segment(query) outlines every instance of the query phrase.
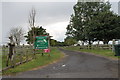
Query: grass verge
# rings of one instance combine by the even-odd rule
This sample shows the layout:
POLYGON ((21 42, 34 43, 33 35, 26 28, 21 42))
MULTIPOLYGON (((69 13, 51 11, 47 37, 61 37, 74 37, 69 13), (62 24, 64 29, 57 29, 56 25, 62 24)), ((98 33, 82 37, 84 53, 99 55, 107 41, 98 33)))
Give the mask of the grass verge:
POLYGON ((115 54, 115 53, 111 51, 113 50, 101 49, 98 48, 94 49, 80 49, 80 47, 78 46, 72 46, 70 47, 64 47, 63 49, 75 51, 84 52, 93 54, 103 56, 111 59, 118 60, 119 57, 120 59, 120 55, 118 58, 118 56, 114 56, 115 54))
POLYGON ((8 75, 15 74, 21 72, 27 71, 32 69, 35 68, 49 64, 63 57, 65 55, 61 53, 63 52, 61 52, 56 48, 51 48, 50 56, 51 55, 49 58, 48 53, 45 53, 44 56, 41 56, 41 54, 36 54, 36 59, 34 59, 31 61, 20 65, 15 67, 16 68, 12 68, 3 72, 2 74, 4 75, 8 75))

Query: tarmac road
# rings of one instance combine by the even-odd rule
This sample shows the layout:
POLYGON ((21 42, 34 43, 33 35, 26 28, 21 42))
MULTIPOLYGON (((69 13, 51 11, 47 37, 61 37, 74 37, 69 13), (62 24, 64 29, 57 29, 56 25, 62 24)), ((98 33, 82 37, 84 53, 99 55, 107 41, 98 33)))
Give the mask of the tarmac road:
POLYGON ((71 51, 60 49, 59 50, 63 52, 68 56, 66 57, 60 61, 56 63, 52 64, 49 65, 41 69, 30 71, 23 72, 18 74, 14 76, 3 76, 6 78, 118 78, 118 66, 117 62, 114 62, 104 58, 95 56, 93 55, 88 54, 79 52, 71 51))

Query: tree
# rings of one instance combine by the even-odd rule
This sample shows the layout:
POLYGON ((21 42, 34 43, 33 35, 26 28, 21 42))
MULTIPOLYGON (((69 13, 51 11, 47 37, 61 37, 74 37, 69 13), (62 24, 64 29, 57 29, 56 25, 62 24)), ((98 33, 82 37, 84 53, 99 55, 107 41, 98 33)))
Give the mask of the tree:
POLYGON ((35 23, 36 11, 33 7, 31 11, 32 12, 30 12, 28 20, 30 28, 35 27, 35 23))
POLYGON ((50 39, 50 45, 53 46, 65 46, 65 44, 66 43, 62 42, 52 39, 50 39))
POLYGON ((117 38, 117 36, 111 37, 111 38, 109 37, 113 34, 119 33, 115 30, 119 28, 118 25, 119 25, 118 22, 119 23, 118 19, 116 15, 111 11, 110 12, 111 4, 110 6, 109 2, 78 2, 74 7, 74 14, 71 15, 70 22, 68 26, 67 25, 67 30, 66 34, 67 36, 71 36, 75 38, 78 42, 80 40, 84 42, 85 42, 85 41, 89 43, 90 46, 94 41, 98 40, 102 40, 104 43, 108 43, 108 41, 114 38, 117 38), (115 21, 117 21, 118 23, 116 24, 115 21), (116 27, 114 26, 118 26, 116 27))
POLYGON ((49 34, 45 31, 47 30, 41 27, 43 26, 39 27, 40 26, 36 27, 32 27, 32 30, 28 31, 27 35, 24 37, 28 38, 26 40, 28 44, 33 44, 35 37, 36 36, 47 35, 49 34))
POLYGON ((50 45, 53 46, 57 46, 57 41, 53 39, 50 39, 50 45))
POLYGON ((66 37, 64 41, 65 44, 69 46, 76 44, 78 42, 72 37, 66 37))
POLYGON ((34 35, 35 36, 37 35, 34 34, 35 32, 34 28, 35 30, 35 23, 36 11, 33 7, 31 11, 32 12, 30 12, 28 20, 29 24, 29 31, 33 31, 29 33, 29 37, 28 40, 27 40, 30 45, 35 41, 34 35))
POLYGON ((65 46, 65 43, 63 42, 57 41, 56 47, 57 46, 65 46))
POLYGON ((100 7, 98 6, 100 5, 99 2, 78 2, 74 7, 74 13, 71 17, 70 23, 67 28, 69 27, 73 28, 70 30, 71 29, 67 29, 68 31, 66 32, 70 31, 69 32, 72 30, 72 32, 70 33, 66 33, 69 34, 73 33, 72 34, 73 36, 76 40, 80 41, 78 40, 85 41, 89 41, 89 45, 90 44, 92 43, 90 42, 94 40, 92 36, 90 36, 89 31, 89 27, 90 27, 92 26, 88 25, 89 21, 96 15, 97 15, 98 12, 100 7))
POLYGON ((22 28, 20 27, 15 27, 11 29, 9 33, 10 35, 8 36, 12 36, 14 41, 17 45, 20 45, 20 43, 24 38, 24 32, 22 28))
POLYGON ((99 16, 94 17, 92 21, 95 21, 93 22, 95 23, 91 22, 90 23, 93 27, 90 28, 90 32, 91 30, 93 34, 91 34, 95 39, 101 41, 99 40, 103 41, 104 44, 108 44, 108 43, 110 40, 120 38, 120 35, 117 35, 120 33, 118 33, 120 29, 120 25, 119 16, 118 16, 114 14, 112 13, 114 12, 101 12, 97 15, 99 16))

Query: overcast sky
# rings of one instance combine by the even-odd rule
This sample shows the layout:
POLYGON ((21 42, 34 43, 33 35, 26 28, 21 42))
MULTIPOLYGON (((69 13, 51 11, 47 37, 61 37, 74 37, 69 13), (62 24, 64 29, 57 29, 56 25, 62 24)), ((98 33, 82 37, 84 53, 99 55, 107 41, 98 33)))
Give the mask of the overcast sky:
MULTIPOLYGON (((2 40, 4 40, 1 42, 5 43, 8 42, 7 38, 9 31, 12 27, 22 27, 26 33, 28 30, 28 25, 29 27, 28 20, 29 12, 30 12, 32 7, 34 7, 36 10, 36 26, 43 26, 43 28, 45 28, 50 35, 54 37, 52 38, 55 39, 59 41, 63 41, 65 37, 66 28, 69 22, 70 18, 70 16, 73 12, 73 6, 74 6, 76 2, 72 2, 74 1, 70 2, 2 2, 2 12, 1 11, 0 13, 2 13, 2 25, 1 24, 0 26, 2 26, 2 40)), ((112 10, 117 13, 118 9, 118 6, 116 2, 112 2, 112 10)), ((0 18, 1 20, 1 15, 0 18)), ((1 5, 0 7, 1 9, 1 5)))

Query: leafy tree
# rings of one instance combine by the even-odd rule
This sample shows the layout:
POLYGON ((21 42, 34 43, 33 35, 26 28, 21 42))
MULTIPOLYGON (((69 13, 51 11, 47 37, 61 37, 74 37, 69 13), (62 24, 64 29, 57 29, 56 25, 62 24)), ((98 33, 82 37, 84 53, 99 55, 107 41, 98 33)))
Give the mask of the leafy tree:
POLYGON ((68 36, 72 36, 73 37, 78 41, 80 40, 84 42, 86 41, 87 42, 91 45, 94 41, 99 40, 105 41, 104 42, 104 43, 108 43, 108 41, 114 38, 117 38, 117 36, 111 36, 112 34, 116 35, 118 32, 117 33, 116 29, 119 29, 119 24, 119 19, 117 15, 113 14, 112 10, 111 12, 110 10, 111 6, 109 2, 77 2, 77 3, 74 7, 74 14, 71 15, 70 22, 66 29, 67 29, 66 35, 68 36), (114 22, 118 22, 118 23, 117 24, 114 22))
POLYGON ((65 46, 65 44, 66 43, 62 42, 52 39, 50 39, 50 45, 53 46, 65 46))
POLYGON ((35 36, 47 35, 49 34, 45 31, 47 30, 41 27, 43 26, 39 27, 40 26, 36 27, 32 27, 32 28, 27 34, 25 37, 28 38, 26 40, 28 44, 33 44, 33 43, 35 36), (34 36, 33 34, 34 32, 34 36))
POLYGON ((120 38, 120 35, 117 35, 120 33, 118 33, 120 30, 120 24, 119 17, 111 12, 102 12, 97 15, 99 16, 94 17, 92 21, 94 21, 94 23, 92 22, 90 22, 90 25, 94 26, 90 28, 90 31, 92 31, 92 34, 91 34, 96 40, 100 40, 103 41, 104 44, 108 44, 108 43, 110 40, 120 38))
POLYGON ((67 28, 67 33, 65 34, 70 35, 72 32, 72 36, 78 40, 79 41, 80 40, 85 41, 89 41, 89 42, 91 45, 90 41, 94 40, 93 39, 92 35, 91 37, 89 33, 89 28, 90 26, 88 24, 91 19, 96 15, 99 10, 100 7, 98 6, 100 5, 99 2, 93 2, 95 3, 91 2, 78 2, 74 7, 74 13, 71 17, 70 23, 67 28), (71 33, 68 32, 72 31, 71 32, 71 33))
POLYGON ((65 43, 63 42, 57 41, 57 45, 55 46, 65 46, 65 43))
POLYGON ((64 41, 65 44, 69 46, 73 45, 78 42, 72 37, 66 37, 66 39, 64 41))
POLYGON ((53 39, 50 39, 50 45, 52 46, 56 46, 57 45, 57 41, 53 39))

